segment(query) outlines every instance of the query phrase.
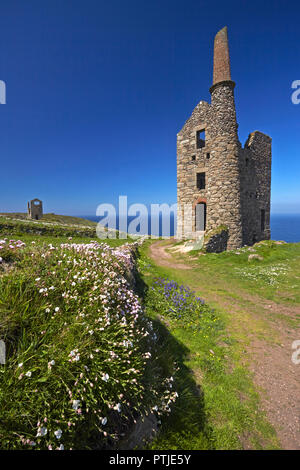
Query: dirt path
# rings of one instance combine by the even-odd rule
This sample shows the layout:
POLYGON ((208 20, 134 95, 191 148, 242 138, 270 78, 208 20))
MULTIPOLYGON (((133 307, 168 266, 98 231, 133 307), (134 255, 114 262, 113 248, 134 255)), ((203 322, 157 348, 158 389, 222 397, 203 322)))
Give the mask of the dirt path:
POLYGON ((167 245, 162 245, 162 241, 157 241, 159 242, 152 243, 150 246, 150 253, 152 258, 158 265, 175 269, 181 269, 185 270, 192 269, 192 267, 186 264, 180 263, 174 261, 172 255, 165 250, 170 247, 174 244, 171 242, 167 245))
MULTIPOLYGON (((269 301, 258 296, 252 297, 248 295, 245 302, 210 291, 206 295, 202 294, 208 302, 232 312, 233 327, 244 331, 244 335, 249 338, 244 345, 250 369, 253 373, 254 382, 259 387, 262 407, 270 422, 274 426, 279 440, 283 449, 295 449, 300 450, 300 365, 294 364, 292 360, 293 349, 291 344, 296 340, 300 340, 300 328, 291 327, 279 317, 282 316, 293 318, 300 313, 300 307, 296 306, 287 308, 284 304, 280 304, 269 301), (263 323, 260 329, 256 327, 263 318, 263 323), (272 336, 277 338, 271 340, 272 336)), ((179 262, 166 250, 172 246, 173 242, 167 243, 159 241, 152 244, 150 248, 150 255, 157 265, 175 269, 194 269, 189 260, 186 264, 179 262)), ((197 289, 197 285, 193 284, 193 289, 197 289)), ((244 448, 248 448, 247 443, 244 448)))

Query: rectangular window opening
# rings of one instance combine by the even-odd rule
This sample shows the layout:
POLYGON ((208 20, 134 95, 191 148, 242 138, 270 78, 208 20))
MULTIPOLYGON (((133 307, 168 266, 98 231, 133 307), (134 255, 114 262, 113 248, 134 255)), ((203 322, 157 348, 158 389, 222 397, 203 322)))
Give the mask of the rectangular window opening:
POLYGON ((205 145, 205 129, 201 129, 203 130, 198 130, 196 133, 196 147, 199 149, 204 147, 205 145))
POLYGON ((263 208, 261 211, 261 231, 263 232, 265 229, 265 211, 263 208))
POLYGON ((201 190, 204 189, 205 189, 205 172, 200 172, 202 173, 197 173, 197 189, 201 190))

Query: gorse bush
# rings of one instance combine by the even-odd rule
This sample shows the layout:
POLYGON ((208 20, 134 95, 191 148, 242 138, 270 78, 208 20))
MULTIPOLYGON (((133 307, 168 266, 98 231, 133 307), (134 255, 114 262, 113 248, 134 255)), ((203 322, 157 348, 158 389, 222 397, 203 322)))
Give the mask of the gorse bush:
POLYGON ((113 249, 102 243, 92 242, 88 244, 67 243, 56 247, 51 244, 43 248, 34 245, 17 248, 23 253, 18 268, 0 278, 0 336, 7 344, 7 360, 5 365, 0 366, 0 448, 5 449, 66 449, 115 448, 139 415, 155 411, 159 414, 170 411, 170 405, 177 398, 172 386, 173 377, 165 377, 157 360, 157 336, 150 321, 144 315, 141 305, 130 284, 133 261, 130 245, 121 249, 113 249))

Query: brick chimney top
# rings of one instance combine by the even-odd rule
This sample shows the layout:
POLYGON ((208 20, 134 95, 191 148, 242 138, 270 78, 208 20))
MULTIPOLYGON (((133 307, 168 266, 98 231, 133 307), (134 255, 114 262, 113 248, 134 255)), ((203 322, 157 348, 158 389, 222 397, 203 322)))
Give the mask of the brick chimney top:
POLYGON ((218 32, 215 37, 214 44, 214 55, 213 78, 213 85, 214 85, 220 82, 227 81, 231 81, 230 64, 229 52, 228 41, 227 26, 226 26, 218 32))

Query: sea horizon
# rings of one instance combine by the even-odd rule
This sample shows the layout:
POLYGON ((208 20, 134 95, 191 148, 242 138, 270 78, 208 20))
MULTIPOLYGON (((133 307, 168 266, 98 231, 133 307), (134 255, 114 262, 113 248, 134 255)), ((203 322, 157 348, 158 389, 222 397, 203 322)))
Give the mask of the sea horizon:
MULTIPOLYGON (((293 213, 289 214, 279 213, 271 213, 271 218, 270 222, 271 230, 271 239, 276 240, 283 240, 289 243, 295 243, 300 242, 300 213, 293 213)), ((79 215, 76 217, 84 218, 96 222, 101 222, 102 217, 94 215, 79 215)), ((170 219, 170 235, 174 236, 175 230, 174 232, 175 223, 174 216, 175 215, 171 214, 170 219)), ((147 233, 149 236, 151 229, 151 218, 149 214, 148 219, 148 229, 147 233)), ((162 218, 160 217, 159 231, 158 235, 161 236, 162 232, 162 218)), ((116 228, 119 229, 119 217, 117 214, 116 219, 116 228)), ((135 217, 133 216, 128 218, 128 225, 135 217)))

